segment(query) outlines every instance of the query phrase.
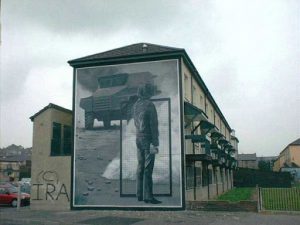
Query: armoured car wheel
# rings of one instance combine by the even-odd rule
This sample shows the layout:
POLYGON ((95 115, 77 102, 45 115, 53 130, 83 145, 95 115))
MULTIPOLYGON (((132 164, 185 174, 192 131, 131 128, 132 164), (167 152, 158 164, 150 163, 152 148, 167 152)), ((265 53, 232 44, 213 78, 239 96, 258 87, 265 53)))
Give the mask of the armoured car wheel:
POLYGON ((93 128, 94 121, 94 117, 93 113, 89 112, 85 112, 85 127, 86 129, 90 129, 93 128))

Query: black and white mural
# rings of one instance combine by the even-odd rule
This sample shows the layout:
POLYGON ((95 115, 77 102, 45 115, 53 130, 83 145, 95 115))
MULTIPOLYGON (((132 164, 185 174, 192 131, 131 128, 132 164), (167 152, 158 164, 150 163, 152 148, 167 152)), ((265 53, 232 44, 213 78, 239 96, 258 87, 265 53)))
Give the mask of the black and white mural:
POLYGON ((75 70, 75 104, 74 145, 73 188, 73 207, 149 207, 178 208, 182 207, 181 146, 180 113, 179 82, 178 60, 164 60, 160 61, 80 68, 75 70))

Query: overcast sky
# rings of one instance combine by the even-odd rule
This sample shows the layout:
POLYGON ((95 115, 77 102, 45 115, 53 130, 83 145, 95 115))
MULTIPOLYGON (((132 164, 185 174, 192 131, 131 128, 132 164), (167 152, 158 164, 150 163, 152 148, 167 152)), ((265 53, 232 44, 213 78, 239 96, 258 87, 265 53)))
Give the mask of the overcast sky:
POLYGON ((72 68, 67 64, 68 60, 139 42, 145 42, 183 48, 187 51, 231 127, 236 130, 236 136, 240 139, 239 149, 240 153, 256 153, 260 156, 277 155, 289 143, 300 137, 300 7, 300 1, 296 0, 244 0, 204 0, 167 1, 157 0, 146 1, 129 0, 2 0, 1 11, 2 40, 1 45, 1 87, 0 91, 1 120, 0 147, 5 147, 13 143, 27 147, 32 146, 32 122, 28 118, 51 102, 72 109, 72 68))

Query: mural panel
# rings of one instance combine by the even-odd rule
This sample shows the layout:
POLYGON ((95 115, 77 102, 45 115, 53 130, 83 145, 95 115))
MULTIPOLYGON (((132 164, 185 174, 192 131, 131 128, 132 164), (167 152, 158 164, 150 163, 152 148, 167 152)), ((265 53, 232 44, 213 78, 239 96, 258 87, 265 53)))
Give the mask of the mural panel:
POLYGON ((158 61, 108 66, 101 66, 76 69, 75 78, 75 108, 73 183, 73 207, 149 207, 178 208, 182 207, 181 149, 180 112, 178 60, 164 60, 158 61))

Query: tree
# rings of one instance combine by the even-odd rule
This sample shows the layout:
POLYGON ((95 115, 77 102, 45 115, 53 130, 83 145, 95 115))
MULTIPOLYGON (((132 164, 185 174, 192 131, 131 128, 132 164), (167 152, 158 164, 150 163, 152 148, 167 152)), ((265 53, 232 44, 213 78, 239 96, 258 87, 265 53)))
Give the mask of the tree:
POLYGON ((264 161, 262 160, 258 162, 258 169, 262 171, 272 171, 271 162, 269 161, 264 161))

